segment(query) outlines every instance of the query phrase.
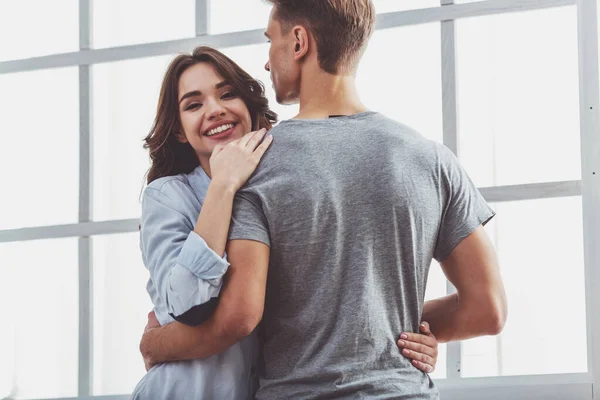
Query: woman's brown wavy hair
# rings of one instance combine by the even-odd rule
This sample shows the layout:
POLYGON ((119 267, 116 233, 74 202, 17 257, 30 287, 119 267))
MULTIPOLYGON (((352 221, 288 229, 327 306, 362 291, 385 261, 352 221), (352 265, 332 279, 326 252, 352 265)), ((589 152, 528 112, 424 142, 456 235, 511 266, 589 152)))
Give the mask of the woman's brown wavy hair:
POLYGON ((269 108, 263 84, 254 79, 233 61, 218 50, 204 46, 199 46, 190 54, 180 54, 171 62, 164 77, 161 87, 156 116, 150 132, 145 139, 144 148, 149 150, 151 165, 147 175, 147 184, 161 177, 192 172, 199 164, 198 157, 189 143, 182 143, 175 137, 183 131, 180 116, 178 100, 178 90, 179 80, 184 71, 196 64, 202 62, 210 63, 217 71, 233 88, 235 93, 243 100, 249 111, 251 117, 253 129, 265 128, 270 129, 277 119, 277 114, 269 108))

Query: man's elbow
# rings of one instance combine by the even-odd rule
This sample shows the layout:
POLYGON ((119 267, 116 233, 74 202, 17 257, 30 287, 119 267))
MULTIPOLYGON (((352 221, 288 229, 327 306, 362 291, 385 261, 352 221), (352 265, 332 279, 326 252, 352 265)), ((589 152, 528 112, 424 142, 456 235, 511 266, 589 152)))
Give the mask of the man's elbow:
POLYGON ((506 299, 504 293, 491 300, 490 310, 486 318, 487 322, 487 330, 486 334, 491 335, 497 335, 501 333, 505 325, 507 317, 507 308, 506 299))
POLYGON ((227 318, 220 324, 222 334, 227 337, 236 342, 251 334, 256 328, 262 318, 262 312, 251 313, 237 313, 227 318))

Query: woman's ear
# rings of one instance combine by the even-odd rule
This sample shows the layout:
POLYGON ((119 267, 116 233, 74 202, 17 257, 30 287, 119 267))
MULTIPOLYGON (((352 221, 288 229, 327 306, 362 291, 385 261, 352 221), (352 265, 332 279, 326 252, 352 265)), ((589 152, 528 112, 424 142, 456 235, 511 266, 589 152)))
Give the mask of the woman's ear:
POLYGON ((181 143, 187 143, 189 142, 187 138, 183 132, 177 132, 179 133, 175 134, 176 140, 180 142, 181 143))

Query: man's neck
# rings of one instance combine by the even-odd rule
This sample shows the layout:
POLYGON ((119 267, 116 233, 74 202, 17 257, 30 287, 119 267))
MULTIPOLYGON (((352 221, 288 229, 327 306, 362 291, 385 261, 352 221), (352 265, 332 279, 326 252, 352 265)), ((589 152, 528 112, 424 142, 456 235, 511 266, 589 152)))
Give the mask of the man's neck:
POLYGON ((324 119, 330 116, 350 115, 366 111, 367 109, 360 100, 356 89, 354 76, 350 75, 333 75, 320 71, 311 74, 310 78, 304 78, 301 84, 300 95, 300 112, 294 119, 324 119))

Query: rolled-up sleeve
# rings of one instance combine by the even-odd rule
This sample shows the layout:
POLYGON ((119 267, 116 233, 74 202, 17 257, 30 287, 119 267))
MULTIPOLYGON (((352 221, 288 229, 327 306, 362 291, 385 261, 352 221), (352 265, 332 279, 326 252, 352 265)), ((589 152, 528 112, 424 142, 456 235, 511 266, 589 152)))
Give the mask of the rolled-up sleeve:
POLYGON ((160 190, 151 186, 145 189, 142 201, 142 212, 140 236, 143 260, 150 273, 151 279, 159 296, 166 306, 170 315, 175 319, 189 325, 197 325, 207 318, 215 308, 222 283, 222 278, 229 266, 228 262, 208 247, 205 241, 193 231, 196 220, 189 217, 193 215, 197 218, 200 207, 190 187, 179 181, 169 181, 160 186, 160 190))
POLYGON ((177 264, 183 266, 199 278, 209 280, 221 278, 227 270, 229 264, 209 247, 205 241, 195 232, 191 231, 188 236, 183 245, 181 251, 177 260, 177 264))

